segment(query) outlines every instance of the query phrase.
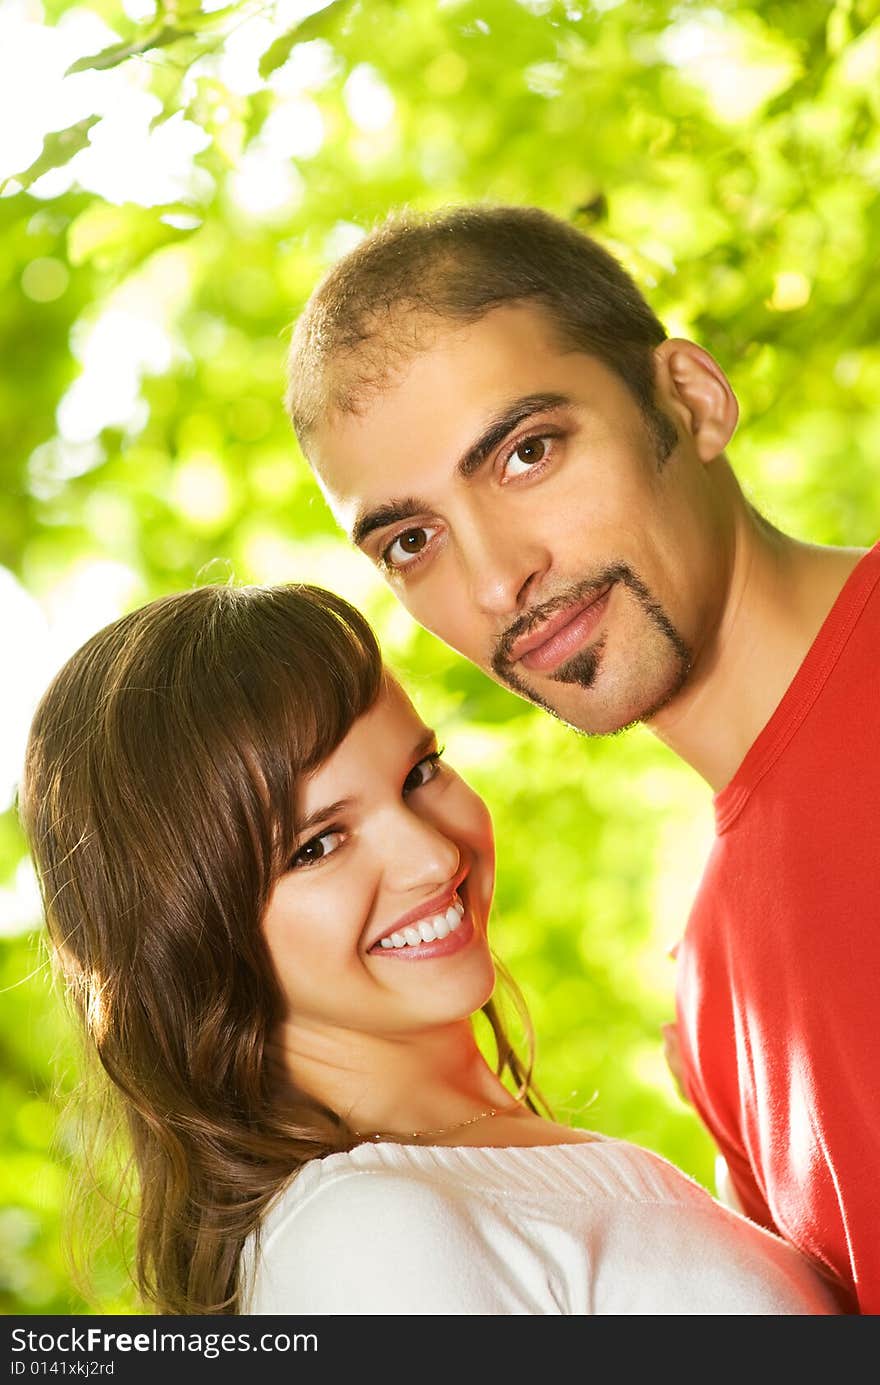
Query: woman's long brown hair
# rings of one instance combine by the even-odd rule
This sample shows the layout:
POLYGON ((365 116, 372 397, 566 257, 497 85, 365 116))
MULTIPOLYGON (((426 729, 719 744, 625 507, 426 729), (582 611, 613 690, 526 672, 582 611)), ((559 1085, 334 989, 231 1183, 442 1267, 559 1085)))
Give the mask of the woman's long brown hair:
MULTIPOLYGON (((43 696, 32 724, 20 794, 21 816, 39 875, 50 941, 88 1041, 120 1100, 136 1177, 137 1248, 134 1275, 140 1295, 159 1313, 234 1314, 243 1311, 240 1254, 273 1196, 305 1162, 356 1145, 357 1136, 341 1117, 304 1092, 280 1085, 267 1055, 271 1033, 281 1014, 280 994, 261 929, 262 914, 296 837, 295 807, 300 779, 323 762, 378 697, 383 675, 381 653, 367 621, 344 600, 320 588, 298 584, 275 587, 206 586, 155 601, 101 630, 66 663, 43 696)), ((508 1073, 533 1103, 529 1069, 517 1058, 492 1001, 484 1007, 496 1042, 498 1072, 508 1073)))

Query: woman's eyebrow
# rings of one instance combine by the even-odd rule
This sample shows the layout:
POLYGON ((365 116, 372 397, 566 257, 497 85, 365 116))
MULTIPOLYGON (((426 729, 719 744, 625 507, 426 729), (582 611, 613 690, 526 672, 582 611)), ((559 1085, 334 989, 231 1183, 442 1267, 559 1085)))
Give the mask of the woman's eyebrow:
MULTIPOLYGON (((455 470, 459 477, 468 478, 474 474, 493 450, 521 423, 534 414, 571 403, 569 396, 553 392, 545 392, 520 397, 506 405, 489 422, 481 434, 466 450, 456 463, 455 470)), ((362 512, 356 517, 349 539, 356 547, 361 547, 368 536, 376 530, 407 520, 419 514, 430 513, 431 507, 428 502, 414 495, 392 499, 362 512)))
POLYGON ((301 836, 319 824, 331 818, 350 810, 354 803, 353 798, 347 798, 324 805, 305 817, 302 821, 297 823, 297 837, 301 836))
POLYGON ((413 748, 413 756, 416 762, 426 754, 437 741, 436 732, 430 728, 426 728, 425 733, 413 748))
MULTIPOLYGON (((346 813, 356 806, 357 800, 352 796, 323 805, 309 814, 297 824, 297 838, 332 818, 346 813)), ((426 728, 423 734, 412 748, 411 757, 415 764, 428 753, 437 741, 436 732, 431 728, 426 728)))

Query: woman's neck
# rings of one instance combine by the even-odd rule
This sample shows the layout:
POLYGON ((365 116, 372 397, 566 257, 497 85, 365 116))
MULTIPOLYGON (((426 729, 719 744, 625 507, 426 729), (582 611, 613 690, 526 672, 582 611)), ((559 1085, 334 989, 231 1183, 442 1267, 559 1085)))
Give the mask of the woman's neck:
POLYGON ((281 1025, 273 1046, 275 1059, 282 1062, 293 1083, 336 1111, 358 1132, 378 1132, 410 1136, 417 1132, 440 1132, 492 1110, 512 1108, 514 1099, 483 1057, 468 1019, 436 1029, 395 1035, 362 1034, 341 1030, 304 1030, 299 1026, 281 1025))

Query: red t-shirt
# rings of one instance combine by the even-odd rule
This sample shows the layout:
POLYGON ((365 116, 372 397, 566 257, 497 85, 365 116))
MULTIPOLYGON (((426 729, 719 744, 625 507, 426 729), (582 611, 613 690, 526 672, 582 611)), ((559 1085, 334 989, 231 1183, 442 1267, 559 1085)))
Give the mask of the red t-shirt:
POLYGON ((858 562, 779 705, 728 785, 715 798, 717 836, 677 956, 678 1024, 687 1091, 726 1159, 744 1211, 832 1269, 854 1292, 860 1313, 880 1314, 880 543, 858 562))

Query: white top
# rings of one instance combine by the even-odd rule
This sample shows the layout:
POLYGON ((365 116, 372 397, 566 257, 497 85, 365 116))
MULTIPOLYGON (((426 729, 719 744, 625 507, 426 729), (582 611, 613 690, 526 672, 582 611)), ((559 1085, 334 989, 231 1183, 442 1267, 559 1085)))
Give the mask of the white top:
MULTIPOLYGON (((264 1218, 258 1264, 244 1312, 254 1315, 807 1315, 839 1312, 825 1284, 796 1250, 715 1200, 705 1189, 661 1157, 627 1142, 598 1138, 593 1142, 534 1147, 472 1148, 370 1143, 308 1163, 285 1187, 264 1218)), ((253 1269, 253 1243, 246 1245, 243 1261, 245 1287, 253 1269)))

